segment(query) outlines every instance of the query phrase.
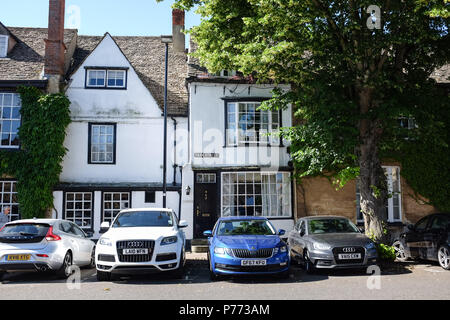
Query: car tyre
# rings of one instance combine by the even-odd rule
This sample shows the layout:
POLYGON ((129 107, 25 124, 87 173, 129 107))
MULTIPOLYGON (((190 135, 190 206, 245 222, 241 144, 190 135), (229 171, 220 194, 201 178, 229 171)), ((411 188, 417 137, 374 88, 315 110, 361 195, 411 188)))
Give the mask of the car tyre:
POLYGON ((307 274, 314 274, 316 270, 315 266, 314 265, 309 258, 309 255, 307 251, 304 254, 303 261, 304 259, 304 268, 307 274))
POLYGON ((71 269, 71 268, 73 264, 73 259, 72 255, 70 251, 68 251, 64 257, 63 263, 61 267, 57 272, 57 276, 62 279, 67 279, 73 272, 71 269))
POLYGON ((208 258, 209 272, 210 280, 212 281, 216 281, 220 280, 220 276, 213 272, 212 262, 210 257, 210 253, 208 253, 208 258))
POLYGON ((185 270, 185 265, 186 261, 185 256, 185 251, 183 247, 181 254, 179 265, 179 267, 173 272, 174 276, 176 279, 180 279, 184 276, 185 270))
POLYGON ((110 272, 98 271, 97 269, 97 280, 102 282, 105 281, 111 281, 111 274, 110 272))
POLYGON ((87 267, 88 269, 92 269, 96 267, 95 258, 95 247, 94 247, 91 254, 91 259, 90 263, 87 267))
POLYGON ((445 245, 441 245, 438 250, 438 261, 441 267, 446 270, 450 270, 450 251, 449 247, 445 245))
POLYGON ((392 245, 395 251, 396 259, 401 262, 404 262, 408 260, 408 258, 406 255, 405 249, 401 241, 400 240, 396 240, 392 245))

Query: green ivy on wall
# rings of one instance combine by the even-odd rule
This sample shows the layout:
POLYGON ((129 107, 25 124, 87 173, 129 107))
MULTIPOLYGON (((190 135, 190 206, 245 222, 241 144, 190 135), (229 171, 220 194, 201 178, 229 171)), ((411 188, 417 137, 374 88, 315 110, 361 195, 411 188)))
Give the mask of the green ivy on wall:
POLYGON ((62 167, 61 163, 66 152, 64 143, 66 128, 71 122, 69 109, 70 101, 64 94, 44 94, 35 87, 21 87, 17 90, 22 99, 21 114, 22 122, 19 129, 20 147, 19 151, 0 150, 0 176, 10 176, 17 180, 17 188, 19 207, 22 218, 44 217, 48 209, 53 207, 53 188, 58 182, 62 167))

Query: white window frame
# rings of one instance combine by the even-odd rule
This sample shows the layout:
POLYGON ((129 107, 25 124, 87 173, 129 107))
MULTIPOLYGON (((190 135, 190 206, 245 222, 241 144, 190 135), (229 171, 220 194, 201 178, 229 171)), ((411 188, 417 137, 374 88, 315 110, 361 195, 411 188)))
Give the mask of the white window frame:
MULTIPOLYGON (((107 70, 103 69, 88 69, 87 71, 87 75, 86 86, 90 88, 105 88, 107 84, 107 70), (90 84, 91 74, 93 73, 97 73, 99 72, 103 72, 104 74, 104 79, 103 77, 104 83, 103 85, 95 84, 96 85, 90 84)), ((95 79, 101 79, 97 77, 96 77, 95 79)), ((97 83, 97 80, 96 81, 97 83)))
POLYGON ((88 229, 93 230, 94 224, 94 197, 93 192, 77 191, 76 192, 70 191, 66 191, 64 197, 64 219, 72 222, 82 229, 88 229), (81 208, 77 208, 76 204, 81 202, 81 208), (69 203, 73 203, 73 208, 68 208, 69 203), (85 216, 85 212, 90 212, 90 217, 85 216), (81 217, 77 217, 77 211, 81 212, 81 217), (73 195, 73 200, 69 200, 69 195, 73 195), (86 208, 85 203, 90 203, 89 208, 86 208), (84 222, 89 220, 89 224, 85 225, 84 222), (76 198, 81 194, 81 200, 76 198), (68 212, 72 213, 69 218, 68 216, 68 212), (81 221, 81 225, 78 224, 77 221, 81 221), (90 199, 86 199, 88 194, 90 199))
MULTIPOLYGON (((124 70, 122 70, 108 69, 107 72, 106 87, 111 88, 125 88, 126 86, 126 71, 124 70), (123 84, 122 86, 116 85, 110 85, 109 82, 110 78, 110 74, 111 72, 120 73, 123 75, 123 84)), ((118 80, 117 76, 115 79, 115 83, 117 83, 117 78, 118 80)))
POLYGON ((17 198, 17 181, 13 180, 0 180, 0 214, 3 214, 5 208, 9 206, 11 210, 9 216, 9 221, 12 221, 20 219, 19 204, 17 198), (6 185, 8 184, 10 185, 7 191, 6 189, 6 185), (10 201, 5 201, 8 197, 10 201))
POLYGON ((8 50, 9 36, 4 35, 0 35, 0 58, 6 58, 7 56, 8 50))
POLYGON ((225 127, 226 143, 227 146, 235 146, 248 144, 251 145, 280 145, 280 137, 273 134, 280 131, 281 124, 281 118, 279 110, 257 110, 260 106, 262 102, 250 101, 240 102, 228 101, 226 108, 226 129, 225 127), (255 112, 258 112, 260 117, 259 126, 267 125, 267 131, 261 129, 258 131, 244 130, 239 126, 241 121, 240 120, 241 115, 249 113, 247 112, 242 114, 239 107, 245 105, 248 112, 248 105, 255 105, 255 112), (242 135, 243 136, 251 137, 252 132, 256 140, 251 141, 241 140, 242 135), (277 114, 278 121, 273 121, 274 114, 277 114), (267 123, 263 121, 265 113, 267 116, 267 123), (234 111, 229 111, 233 105, 234 107, 234 111), (235 142, 231 141, 235 139, 235 142), (244 132, 244 134, 240 133, 244 132))
POLYGON ((115 146, 116 140, 115 133, 115 124, 102 124, 90 123, 91 131, 89 139, 90 139, 90 164, 115 164, 115 146), (97 127, 99 132, 98 135, 98 142, 94 142, 95 135, 94 132, 97 127), (104 154, 106 160, 99 160, 101 154, 104 154), (98 160, 94 160, 94 154, 99 155, 98 160), (113 132, 108 133, 108 128, 111 127, 113 132), (111 155, 111 160, 107 160, 107 155, 111 155), (96 146, 98 149, 97 151, 93 151, 96 146), (104 128, 104 132, 102 134, 102 128, 104 128), (108 147, 110 147, 111 151, 108 151, 108 147), (104 151, 99 151, 104 148, 104 151), (104 143, 102 141, 104 137, 104 143))
POLYGON ((198 173, 196 179, 196 183, 209 184, 215 184, 216 182, 216 176, 218 176, 214 173, 198 173))
MULTIPOLYGON (((401 181, 400 166, 381 166, 385 171, 387 179, 388 191, 391 196, 387 199, 388 203, 387 204, 388 222, 402 222, 402 200, 401 181), (396 206, 398 209, 398 218, 395 217, 395 210, 396 206), (395 181, 393 174, 396 170, 397 181, 395 181), (394 190, 394 182, 398 190, 394 190)), ((360 199, 360 195, 357 181, 356 200, 356 206, 357 222, 365 222, 362 213, 360 216, 360 205, 359 201, 360 199)))
POLYGON ((21 113, 20 115, 21 102, 20 95, 16 93, 4 92, 0 92, 0 148, 15 149, 20 148, 20 142, 16 145, 12 145, 12 136, 16 136, 17 139, 19 139, 18 134, 18 130, 21 124, 21 113), (8 145, 3 145, 3 134, 8 134, 8 145), (6 98, 7 94, 11 99, 11 104, 5 105, 6 98), (9 123, 9 131, 3 131, 7 120, 9 123), (17 117, 13 117, 14 110, 18 108, 17 117), (6 117, 6 110, 9 109, 9 117, 6 117), (13 128, 14 125, 18 127, 14 131, 13 128))
POLYGON ((252 212, 249 216, 261 216, 269 218, 292 218, 292 197, 291 172, 276 172, 254 171, 240 171, 238 172, 221 172, 221 216, 247 216, 249 211, 248 208, 253 208, 252 212), (239 205, 239 197, 245 197, 246 200, 248 195, 253 197, 253 204, 247 205, 239 205), (255 174, 261 175, 261 193, 257 195, 255 185, 255 174), (232 183, 226 183, 224 178, 227 174, 229 176, 236 175, 236 181, 232 183), (261 205, 257 205, 256 196, 261 195, 261 205), (228 200, 235 200, 234 205, 225 202, 225 197, 228 197, 228 200), (245 193, 239 193, 240 191, 235 189, 237 184, 237 188, 244 187, 245 193), (264 215, 264 211, 272 213, 274 208, 276 208, 276 214, 272 214, 264 215), (252 186, 253 193, 247 194, 248 186, 252 186), (239 177, 245 177, 243 184, 239 181, 239 177), (253 180, 245 179, 253 173, 253 180), (277 183, 277 175, 281 176, 281 182, 277 183), (239 213, 240 208, 244 209, 245 215, 239 213), (261 214, 257 215, 257 210, 260 206, 261 214), (276 204, 271 204, 274 199, 276 204), (238 209, 234 215, 234 209, 238 209), (229 213, 225 212, 229 208, 229 213), (224 189, 229 188, 229 190, 224 189))
POLYGON ((112 222, 116 216, 121 210, 128 209, 131 207, 131 192, 109 192, 104 191, 102 197, 102 211, 101 222, 108 222, 112 223, 112 222), (112 213, 106 217, 105 214, 107 211, 112 213), (111 208, 106 208, 108 203, 111 208), (114 199, 118 195, 120 199, 114 199), (106 200, 107 196, 110 196, 110 199, 106 200), (115 204, 119 206, 115 208, 115 204))

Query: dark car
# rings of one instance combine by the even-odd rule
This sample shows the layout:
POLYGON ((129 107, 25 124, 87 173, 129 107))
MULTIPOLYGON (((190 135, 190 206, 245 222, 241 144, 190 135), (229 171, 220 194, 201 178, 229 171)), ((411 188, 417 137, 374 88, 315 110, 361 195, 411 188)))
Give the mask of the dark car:
POLYGON ((409 225, 407 232, 401 234, 398 240, 393 243, 396 253, 397 259, 400 261, 405 261, 410 258, 415 259, 423 259, 427 260, 438 261, 441 267, 450 271, 450 213, 439 213, 428 215, 420 220, 414 225, 409 225))
POLYGON ((367 237, 348 219, 344 217, 334 216, 317 216, 301 218, 297 222, 294 229, 289 234, 288 239, 288 243, 292 260, 304 265, 308 274, 318 268, 330 269, 343 268, 360 268, 377 263, 377 252, 375 244, 367 237))

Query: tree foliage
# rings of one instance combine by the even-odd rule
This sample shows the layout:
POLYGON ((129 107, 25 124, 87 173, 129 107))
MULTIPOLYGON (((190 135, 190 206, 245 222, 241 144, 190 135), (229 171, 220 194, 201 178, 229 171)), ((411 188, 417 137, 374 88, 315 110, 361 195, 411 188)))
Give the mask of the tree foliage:
POLYGON ((17 151, 0 150, 0 176, 5 175, 14 177, 17 181, 17 190, 20 213, 23 218, 44 217, 48 209, 53 207, 53 188, 59 181, 59 175, 62 169, 61 163, 66 151, 64 145, 65 131, 70 122, 69 99, 62 94, 44 94, 34 87, 21 87, 18 91, 22 99, 21 114, 22 121, 19 131, 21 148, 17 151))
POLYGON ((414 154, 414 143, 433 143, 436 148, 448 148, 443 141, 441 119, 430 116, 434 109, 449 110, 448 94, 438 89, 430 76, 436 70, 449 62, 449 3, 445 0, 404 0, 400 1, 386 0, 340 1, 318 0, 178 0, 175 5, 183 9, 195 8, 202 17, 202 23, 190 31, 198 45, 198 50, 193 54, 211 71, 216 72, 222 69, 237 70, 247 75, 253 74, 261 82, 289 83, 293 86, 290 92, 275 91, 273 99, 266 103, 266 108, 282 108, 289 104, 295 105, 295 115, 300 121, 299 125, 281 130, 283 137, 292 140, 292 156, 300 176, 330 173, 339 186, 358 176, 361 193, 361 208, 365 218, 366 229, 382 242, 383 236, 383 219, 388 192, 381 159, 389 155, 404 160, 400 155, 414 154), (406 144, 397 129, 400 117, 417 117, 421 126, 415 139, 406 144), (439 133, 437 137, 423 131, 430 128, 439 133))

